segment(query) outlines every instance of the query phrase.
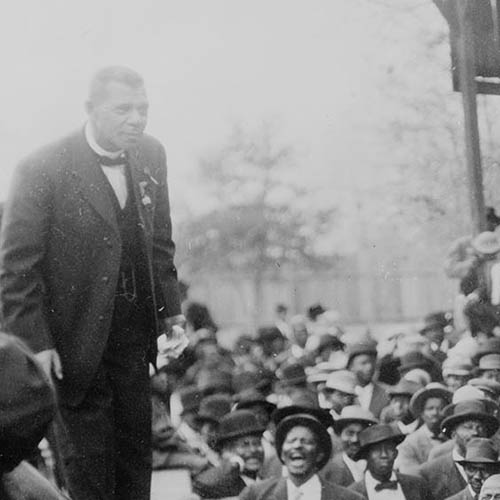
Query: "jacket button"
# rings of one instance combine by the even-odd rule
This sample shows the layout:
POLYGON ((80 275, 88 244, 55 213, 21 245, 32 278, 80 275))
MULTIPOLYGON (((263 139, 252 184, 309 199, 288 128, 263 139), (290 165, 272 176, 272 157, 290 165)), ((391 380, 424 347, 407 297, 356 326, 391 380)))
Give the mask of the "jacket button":
POLYGON ((101 315, 98 317, 99 321, 103 321, 104 320, 104 316, 102 315, 101 315))
POLYGON ((105 283, 109 282, 109 278, 108 276, 104 276, 103 278, 102 276, 102 281, 105 283))

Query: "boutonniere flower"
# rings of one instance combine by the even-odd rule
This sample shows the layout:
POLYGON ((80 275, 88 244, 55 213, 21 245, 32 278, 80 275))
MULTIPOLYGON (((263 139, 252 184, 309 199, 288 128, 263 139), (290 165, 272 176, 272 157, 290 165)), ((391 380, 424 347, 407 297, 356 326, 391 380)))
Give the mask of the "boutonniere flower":
POLYGON ((148 193, 148 187, 150 187, 148 182, 146 181, 141 181, 140 183, 139 181, 139 186, 141 197, 141 201, 144 207, 147 208, 152 205, 152 201, 151 198, 148 193))

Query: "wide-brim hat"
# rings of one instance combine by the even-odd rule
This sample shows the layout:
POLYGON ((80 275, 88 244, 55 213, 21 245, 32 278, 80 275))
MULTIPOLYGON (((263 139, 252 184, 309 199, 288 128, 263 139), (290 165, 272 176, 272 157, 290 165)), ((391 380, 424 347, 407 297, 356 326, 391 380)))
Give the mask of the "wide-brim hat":
POLYGON ((334 419, 333 428, 336 434, 339 435, 346 426, 352 423, 359 423, 367 427, 378 424, 378 421, 375 417, 371 412, 360 407, 355 405, 343 407, 339 418, 334 419))
POLYGON ((252 411, 244 409, 236 410, 224 416, 220 421, 216 439, 216 446, 220 447, 224 442, 241 437, 252 435, 262 435, 267 428, 260 423, 255 415, 252 411))
POLYGON ((204 398, 201 402, 199 411, 195 418, 196 422, 200 424, 204 422, 212 422, 218 424, 222 417, 231 412, 232 404, 232 398, 226 394, 214 394, 204 398))
POLYGON ((401 364, 397 369, 401 374, 416 368, 420 368, 427 371, 432 369, 433 365, 435 364, 433 360, 419 351, 411 351, 400 357, 401 364))
POLYGON ((305 426, 312 430, 317 437, 317 443, 323 452, 323 456, 320 462, 318 462, 317 470, 321 470, 329 461, 332 451, 332 443, 331 438, 325 426, 316 418, 310 414, 302 413, 298 413, 287 417, 282 420, 277 427, 275 435, 275 445, 278 457, 282 462, 281 454, 283 443, 289 431, 296 426, 305 426))
POLYGON ((436 382, 432 382, 425 387, 417 391, 411 398, 409 407, 412 414, 417 419, 422 413, 426 401, 430 398, 439 398, 443 400, 446 406, 452 402, 453 393, 444 386, 436 382))
POLYGON ((359 435, 360 447, 359 449, 353 458, 357 461, 365 457, 370 447, 376 444, 388 441, 394 442, 397 445, 401 443, 406 437, 395 425, 387 424, 377 424, 364 429, 359 435))
POLYGON ((338 391, 355 396, 356 392, 357 379, 354 373, 348 370, 339 370, 331 373, 327 379, 325 383, 324 390, 334 390, 338 391))
POLYGON ((482 254, 489 255, 493 255, 500 252, 500 241, 496 233, 492 231, 484 231, 478 235, 473 239, 471 244, 474 249, 478 252, 482 254))
POLYGON ((484 392, 488 393, 492 398, 496 400, 500 395, 500 383, 493 379, 489 379, 481 377, 479 378, 473 378, 468 381, 468 385, 475 387, 484 392))
POLYGON ((479 348, 476 354, 471 358, 474 364, 478 365, 481 357, 485 355, 492 354, 500 354, 500 338, 494 337, 486 340, 479 348))
POLYGON ((491 437, 498 429, 499 425, 499 420, 491 413, 491 407, 486 400, 480 400, 476 399, 472 400, 466 400, 456 403, 450 405, 443 410, 446 416, 441 423, 441 431, 449 438, 453 430, 459 423, 469 420, 477 420, 482 422, 486 429, 487 437, 491 437))
POLYGON ((255 406, 260 406, 265 409, 269 416, 276 410, 276 404, 271 402, 267 401, 263 394, 255 390, 250 389, 241 393, 235 397, 236 402, 234 406, 234 410, 247 409, 251 408, 255 406))
POLYGON ((279 380, 281 384, 286 386, 303 384, 307 382, 307 378, 304 367, 297 363, 293 363, 295 364, 290 364, 279 369, 277 374, 279 380))
POLYGON ((325 428, 333 427, 334 421, 332 415, 327 409, 303 405, 295 404, 275 409, 271 416, 271 421, 277 426, 281 421, 290 416, 298 414, 308 414, 320 421, 325 428))
POLYGON ((483 438, 473 438, 466 444, 466 451, 464 459, 456 462, 462 466, 468 464, 474 463, 488 464, 500 466, 499 455, 494 443, 491 439, 483 438))
POLYGON ((479 371, 488 370, 500 370, 500 353, 489 353, 483 355, 479 358, 477 370, 479 371))

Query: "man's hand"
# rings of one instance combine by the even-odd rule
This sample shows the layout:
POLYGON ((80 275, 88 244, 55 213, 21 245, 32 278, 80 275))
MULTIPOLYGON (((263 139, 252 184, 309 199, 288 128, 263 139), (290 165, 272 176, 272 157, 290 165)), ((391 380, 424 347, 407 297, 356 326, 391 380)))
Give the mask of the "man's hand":
POLYGON ((62 368, 59 356, 55 349, 49 349, 35 353, 35 357, 42 367, 44 371, 48 378, 52 381, 53 373, 57 379, 61 380, 63 377, 62 368))
POLYGON ((165 320, 164 327, 164 333, 159 336, 157 342, 159 356, 161 360, 160 364, 164 364, 169 359, 175 359, 179 357, 187 346, 188 346, 189 342, 184 330, 183 325, 185 321, 183 316, 177 316, 174 318, 169 318, 165 320))

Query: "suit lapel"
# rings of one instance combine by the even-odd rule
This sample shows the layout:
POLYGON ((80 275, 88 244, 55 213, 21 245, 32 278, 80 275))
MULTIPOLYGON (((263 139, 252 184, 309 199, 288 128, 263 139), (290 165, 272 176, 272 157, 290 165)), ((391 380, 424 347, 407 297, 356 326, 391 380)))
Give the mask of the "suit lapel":
POLYGON ((74 180, 78 183, 77 187, 81 193, 90 203, 105 221, 119 234, 114 206, 110 194, 108 183, 104 173, 98 163, 95 155, 86 141, 82 131, 75 139, 75 151, 71 167, 71 174, 74 180))
POLYGON ((286 479, 282 477, 281 477, 277 484, 276 483, 274 494, 271 498, 275 500, 287 500, 287 494, 286 479))

